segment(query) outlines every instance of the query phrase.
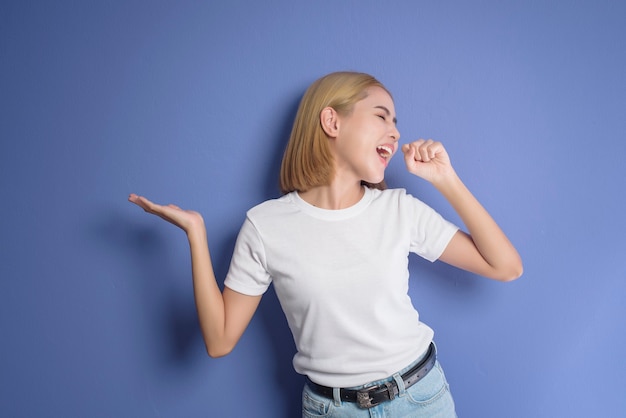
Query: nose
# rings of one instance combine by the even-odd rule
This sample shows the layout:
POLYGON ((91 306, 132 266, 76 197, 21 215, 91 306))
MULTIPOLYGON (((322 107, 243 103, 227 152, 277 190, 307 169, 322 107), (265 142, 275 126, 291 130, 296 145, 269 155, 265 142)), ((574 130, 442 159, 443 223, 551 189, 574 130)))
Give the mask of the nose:
POLYGON ((398 142, 400 137, 400 133, 396 125, 393 125, 392 129, 390 133, 390 137, 395 141, 393 142, 398 142))

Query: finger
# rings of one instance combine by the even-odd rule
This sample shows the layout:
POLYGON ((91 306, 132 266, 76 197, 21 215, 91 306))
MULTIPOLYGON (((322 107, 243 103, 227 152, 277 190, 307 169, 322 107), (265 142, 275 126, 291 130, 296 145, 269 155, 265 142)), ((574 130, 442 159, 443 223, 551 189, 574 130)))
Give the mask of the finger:
POLYGON ((413 144, 404 144, 402 147, 402 151, 404 155, 405 164, 408 166, 414 162, 415 160, 415 153, 416 149, 411 145, 413 144))
POLYGON ((129 197, 129 201, 139 206, 145 211, 154 214, 158 214, 163 206, 154 203, 148 199, 142 196, 134 195, 134 194, 129 197))
POLYGON ((423 145, 426 141, 422 139, 420 139, 407 144, 403 144, 403 152, 405 152, 405 154, 410 150, 412 151, 413 155, 415 161, 421 161, 422 159, 421 151, 420 150, 423 145))
POLYGON ((144 208, 145 204, 144 201, 148 199, 143 198, 135 194, 130 194, 128 198, 129 201, 143 208, 144 208))
POLYGON ((429 139, 423 142, 422 142, 419 148, 419 152, 421 159, 421 161, 425 162, 429 162, 430 160, 434 158, 435 154, 433 148, 434 141, 431 139, 429 139))
POLYGON ((437 141, 433 141, 430 145, 428 150, 430 158, 433 159, 437 158, 444 150, 443 145, 442 143, 437 141))
POLYGON ((148 202, 150 201, 146 198, 142 196, 136 195, 138 194, 131 193, 129 196, 128 200, 134 203, 143 202, 148 202))

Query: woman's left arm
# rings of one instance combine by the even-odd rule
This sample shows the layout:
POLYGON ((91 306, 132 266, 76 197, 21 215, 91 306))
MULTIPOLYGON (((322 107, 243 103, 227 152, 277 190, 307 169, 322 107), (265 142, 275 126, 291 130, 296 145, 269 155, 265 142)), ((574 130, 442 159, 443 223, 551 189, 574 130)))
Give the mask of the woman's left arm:
POLYGON ((430 182, 449 202, 461 218, 469 233, 457 231, 439 259, 444 262, 468 271, 499 281, 510 281, 519 278, 523 271, 522 261, 517 251, 502 230, 460 179, 451 165, 447 152, 441 143, 430 140, 419 140, 402 147, 407 168, 412 173, 430 182))

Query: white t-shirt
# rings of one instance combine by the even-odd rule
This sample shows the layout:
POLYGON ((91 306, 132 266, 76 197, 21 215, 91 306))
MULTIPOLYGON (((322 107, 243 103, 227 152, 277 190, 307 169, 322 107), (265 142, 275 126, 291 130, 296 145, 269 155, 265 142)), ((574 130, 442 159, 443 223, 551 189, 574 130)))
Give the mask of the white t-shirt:
POLYGON ((444 219, 432 209, 402 189, 379 190, 366 188, 363 198, 354 206, 339 210, 320 209, 307 203, 295 192, 264 202, 250 210, 239 234, 225 285, 235 291, 249 295, 261 295, 272 282, 293 335, 297 350, 293 360, 295 370, 319 384, 334 387, 351 387, 387 377, 408 365, 427 349, 433 337, 433 331, 419 320, 419 316, 408 295, 408 253, 413 252, 432 262, 439 257, 458 228, 444 219))

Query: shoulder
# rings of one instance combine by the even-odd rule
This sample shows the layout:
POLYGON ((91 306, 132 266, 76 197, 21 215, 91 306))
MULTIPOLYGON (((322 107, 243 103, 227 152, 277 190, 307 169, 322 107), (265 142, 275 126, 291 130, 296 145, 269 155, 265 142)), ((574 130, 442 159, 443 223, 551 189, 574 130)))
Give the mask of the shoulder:
POLYGON ((394 188, 392 189, 387 189, 383 190, 373 189, 370 192, 372 196, 372 201, 381 204, 410 204, 416 202, 422 202, 410 194, 403 188, 394 188))
POLYGON ((250 219, 261 219, 271 217, 281 216, 293 210, 294 206, 294 198, 293 193, 289 193, 278 198, 267 200, 253 207, 247 211, 247 217, 250 219))
POLYGON ((393 188, 395 189, 377 190, 372 190, 372 203, 388 213, 393 213, 399 216, 405 215, 413 218, 431 214, 436 212, 431 206, 409 193, 403 188, 393 188))

